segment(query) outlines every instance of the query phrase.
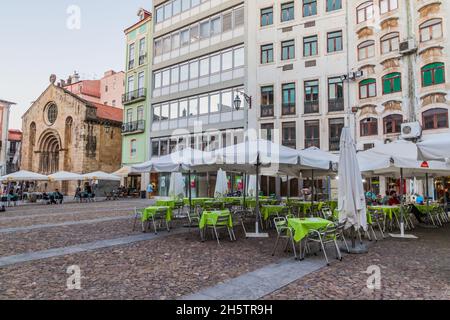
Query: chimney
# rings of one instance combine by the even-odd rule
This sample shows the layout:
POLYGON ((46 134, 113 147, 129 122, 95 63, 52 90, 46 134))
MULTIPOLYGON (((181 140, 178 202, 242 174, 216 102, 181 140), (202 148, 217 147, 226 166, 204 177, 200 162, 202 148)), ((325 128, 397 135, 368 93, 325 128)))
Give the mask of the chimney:
POLYGON ((65 80, 61 80, 60 83, 61 87, 65 87, 66 85, 66 84, 65 80))
POLYGON ((72 76, 69 76, 67 80, 67 85, 71 85, 72 83, 72 76))
POLYGON ((72 79, 73 83, 79 82, 80 80, 80 76, 75 70, 73 76, 72 74, 72 79))

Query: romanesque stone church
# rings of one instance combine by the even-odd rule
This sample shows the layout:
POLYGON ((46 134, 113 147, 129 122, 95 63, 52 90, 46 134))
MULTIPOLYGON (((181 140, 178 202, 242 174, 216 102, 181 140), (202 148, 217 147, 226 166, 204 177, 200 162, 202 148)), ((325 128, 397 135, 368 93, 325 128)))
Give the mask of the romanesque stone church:
MULTIPOLYGON (((21 169, 45 174, 49 174, 61 171, 67 171, 81 174, 100 170, 110 173, 118 170, 121 166, 121 129, 123 114, 123 109, 92 102, 73 93, 59 85, 55 85, 53 81, 49 86, 31 106, 22 117, 23 139, 21 169)), ((59 187, 66 193, 73 192, 74 184, 64 183, 59 187)))

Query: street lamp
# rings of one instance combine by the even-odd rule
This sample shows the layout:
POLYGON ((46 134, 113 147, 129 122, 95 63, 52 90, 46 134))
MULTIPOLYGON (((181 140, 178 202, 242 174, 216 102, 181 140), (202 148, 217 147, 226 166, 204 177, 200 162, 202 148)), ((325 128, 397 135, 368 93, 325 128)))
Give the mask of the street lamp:
POLYGON ((242 101, 239 95, 240 94, 243 95, 247 104, 248 104, 248 108, 251 109, 252 107, 252 97, 248 95, 241 91, 237 90, 238 94, 236 96, 234 100, 234 106, 237 111, 238 111, 241 109, 242 101))

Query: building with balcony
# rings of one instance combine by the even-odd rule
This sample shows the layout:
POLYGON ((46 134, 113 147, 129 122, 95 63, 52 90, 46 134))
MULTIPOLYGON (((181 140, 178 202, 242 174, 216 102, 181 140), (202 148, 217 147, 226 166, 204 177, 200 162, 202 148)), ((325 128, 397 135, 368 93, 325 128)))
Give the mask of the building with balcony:
MULTIPOLYGON (((236 110, 233 106, 233 101, 236 95, 242 96, 247 81, 246 68, 247 57, 246 52, 246 23, 245 0, 157 0, 153 2, 155 15, 154 24, 151 99, 152 109, 150 134, 151 144, 151 156, 156 157, 166 155, 177 149, 187 146, 204 150, 212 150, 243 141, 247 121, 245 109, 236 110)), ((192 176, 191 186, 193 195, 214 195, 215 175, 205 175, 192 176)), ((150 176, 151 180, 157 187, 160 196, 167 195, 169 184, 169 176, 164 174, 150 176)), ((238 184, 240 177, 232 175, 233 186, 238 184)))
POLYGON ((12 106, 16 105, 15 103, 0 99, 0 175, 4 175, 7 173, 8 151, 8 146, 9 124, 9 119, 11 110, 10 110, 12 106))
POLYGON ((14 129, 10 129, 8 133, 7 157, 7 174, 13 173, 19 171, 20 169, 21 143, 22 145, 22 134, 21 130, 14 129))
MULTIPOLYGON (((141 8, 138 12, 138 21, 124 31, 126 39, 126 74, 125 78, 126 84, 126 90, 122 97, 122 102, 124 106, 124 122, 122 126, 122 164, 128 166, 144 162, 149 159, 150 151, 149 135, 150 121, 150 97, 148 89, 150 85, 153 43, 152 45, 153 22, 151 13, 141 8)), ((127 186, 141 190, 145 190, 149 180, 147 175, 137 175, 128 177, 124 183, 127 186)))

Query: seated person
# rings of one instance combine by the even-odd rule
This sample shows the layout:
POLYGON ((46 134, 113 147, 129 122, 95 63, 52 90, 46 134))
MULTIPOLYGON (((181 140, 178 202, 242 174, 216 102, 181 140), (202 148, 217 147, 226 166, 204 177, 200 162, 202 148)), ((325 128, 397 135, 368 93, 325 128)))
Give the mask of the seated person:
POLYGON ((390 200, 389 198, 388 205, 391 206, 399 205, 401 204, 396 192, 394 191, 392 191, 390 195, 390 200))
POLYGON ((384 205, 388 205, 390 197, 390 195, 388 191, 386 191, 386 193, 382 200, 381 199, 381 204, 384 205))
POLYGON ((61 203, 62 205, 64 198, 64 197, 62 193, 61 194, 57 188, 54 193, 51 195, 50 196, 50 200, 51 204, 57 204, 58 201, 60 205, 61 203))
POLYGON ((81 187, 79 185, 76 189, 75 194, 75 198, 81 199, 82 195, 81 187))

